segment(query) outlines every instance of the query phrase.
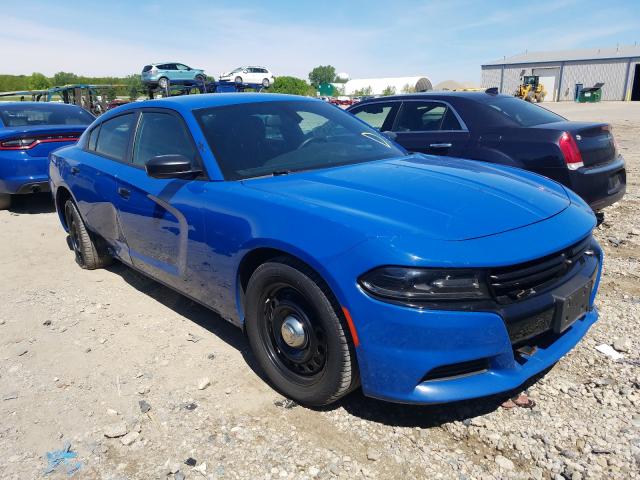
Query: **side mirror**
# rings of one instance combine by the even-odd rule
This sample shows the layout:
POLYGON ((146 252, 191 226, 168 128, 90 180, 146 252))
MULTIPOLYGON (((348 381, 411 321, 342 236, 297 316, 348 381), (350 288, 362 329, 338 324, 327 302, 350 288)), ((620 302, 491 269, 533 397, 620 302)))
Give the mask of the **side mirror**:
POLYGON ((395 141, 397 140, 397 136, 398 136, 396 132, 388 131, 383 131, 382 134, 384 136, 390 140, 395 141))
POLYGON ((146 162, 145 167, 148 176, 155 178, 176 178, 193 177, 203 172, 200 170, 193 170, 192 168, 191 161, 185 156, 178 154, 171 154, 167 155, 162 155, 154 157, 146 162))

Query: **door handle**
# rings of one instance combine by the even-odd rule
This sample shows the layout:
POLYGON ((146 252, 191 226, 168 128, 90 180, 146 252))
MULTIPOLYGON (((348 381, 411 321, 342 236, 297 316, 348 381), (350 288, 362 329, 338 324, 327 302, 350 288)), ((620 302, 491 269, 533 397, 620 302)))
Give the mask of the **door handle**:
POLYGON ((80 171, 79 167, 75 166, 71 167, 70 171, 72 175, 77 175, 80 171))
POLYGON ((451 148, 453 144, 449 143, 434 143, 429 145, 430 148, 441 149, 451 148))
POLYGON ((125 188, 119 187, 118 190, 118 195, 125 199, 129 199, 130 195, 130 191, 129 190, 125 188))

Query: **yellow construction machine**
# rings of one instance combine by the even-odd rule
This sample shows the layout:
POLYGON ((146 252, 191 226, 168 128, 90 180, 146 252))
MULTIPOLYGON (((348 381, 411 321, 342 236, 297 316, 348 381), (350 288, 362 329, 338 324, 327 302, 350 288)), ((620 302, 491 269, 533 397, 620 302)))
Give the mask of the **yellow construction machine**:
POLYGON ((539 82, 539 76, 523 76, 521 84, 518 87, 515 96, 529 102, 542 102, 547 93, 544 87, 544 85, 539 82))

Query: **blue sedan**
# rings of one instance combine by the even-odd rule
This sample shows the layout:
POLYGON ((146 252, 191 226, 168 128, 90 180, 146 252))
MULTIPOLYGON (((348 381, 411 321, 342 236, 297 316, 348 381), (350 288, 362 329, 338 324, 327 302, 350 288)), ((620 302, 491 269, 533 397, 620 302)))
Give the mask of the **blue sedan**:
POLYGON ((9 208, 11 201, 11 195, 35 193, 48 190, 48 154, 53 150, 76 142, 84 130, 95 118, 89 113, 77 106, 64 104, 28 102, 0 102, 0 210, 9 208))
POLYGON ((328 405, 361 385, 365 395, 405 403, 441 403, 509 391, 555 363, 579 341, 598 317, 594 302, 602 265, 602 251, 591 235, 596 218, 582 199, 561 185, 530 172, 466 160, 409 153, 351 115, 318 100, 273 94, 216 94, 179 97, 126 105, 97 119, 76 144, 50 154, 50 184, 62 225, 67 230, 77 263, 86 270, 106 266, 114 258, 206 306, 245 331, 257 361, 276 390, 305 405, 328 405))

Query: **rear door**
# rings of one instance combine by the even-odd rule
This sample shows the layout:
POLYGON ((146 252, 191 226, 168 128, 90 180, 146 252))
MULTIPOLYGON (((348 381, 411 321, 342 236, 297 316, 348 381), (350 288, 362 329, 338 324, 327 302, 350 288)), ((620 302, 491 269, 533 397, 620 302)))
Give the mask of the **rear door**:
POLYGON ((419 100, 405 100, 402 104, 396 118, 392 129, 397 135, 396 141, 410 151, 437 155, 462 156, 469 140, 469 132, 463 121, 455 110, 448 102, 432 100, 427 101, 419 100))
POLYGON ((401 102, 397 101, 391 101, 387 102, 373 102, 355 106, 355 107, 349 109, 349 112, 381 132, 388 131, 392 129, 396 114, 401 102))
POLYGON ((157 155, 180 154, 190 158, 200 169, 200 159, 194 142, 181 116, 175 111, 164 109, 143 109, 135 132, 130 162, 122 169, 118 179, 117 191, 119 216, 131 259, 134 266, 163 282, 197 298, 194 281, 202 267, 195 259, 198 255, 190 254, 196 245, 204 246, 205 234, 201 211, 197 200, 202 194, 206 182, 204 178, 192 180, 184 179, 160 179, 147 176, 144 163, 157 155))

